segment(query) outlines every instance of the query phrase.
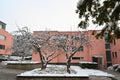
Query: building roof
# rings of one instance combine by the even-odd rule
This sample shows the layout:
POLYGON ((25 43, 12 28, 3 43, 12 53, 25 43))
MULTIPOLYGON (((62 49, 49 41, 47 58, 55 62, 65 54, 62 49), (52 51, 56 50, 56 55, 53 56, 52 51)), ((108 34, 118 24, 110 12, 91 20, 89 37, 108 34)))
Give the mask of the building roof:
POLYGON ((6 23, 5 23, 1 21, 0 20, 0 24, 6 25, 6 23))

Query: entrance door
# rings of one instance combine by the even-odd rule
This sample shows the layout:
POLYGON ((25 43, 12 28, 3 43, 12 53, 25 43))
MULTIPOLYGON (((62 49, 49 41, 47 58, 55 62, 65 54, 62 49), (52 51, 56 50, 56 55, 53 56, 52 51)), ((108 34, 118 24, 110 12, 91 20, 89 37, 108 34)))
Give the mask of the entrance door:
POLYGON ((102 69, 103 67, 103 58, 101 57, 92 57, 92 61, 97 63, 98 65, 98 69, 102 69))

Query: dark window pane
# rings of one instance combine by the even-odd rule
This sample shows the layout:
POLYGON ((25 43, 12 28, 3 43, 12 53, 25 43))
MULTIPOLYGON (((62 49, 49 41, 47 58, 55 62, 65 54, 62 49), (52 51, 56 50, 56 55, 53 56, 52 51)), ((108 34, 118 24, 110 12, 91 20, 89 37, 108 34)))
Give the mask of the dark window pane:
POLYGON ((109 44, 105 44, 105 48, 108 49, 110 49, 110 44, 108 43, 109 44))
POLYGON ((64 34, 65 37, 68 38, 68 34, 64 34))
POLYGON ((72 48, 72 52, 76 51, 76 46, 73 46, 72 48))
POLYGON ((110 51, 106 51, 106 57, 107 61, 111 61, 111 52, 110 51))
POLYGON ((108 39, 108 34, 104 34, 105 41, 106 40, 108 39))
POLYGON ((107 63, 107 67, 112 66, 112 63, 107 63))
POLYGON ((112 56, 114 59, 114 52, 112 52, 112 56))
POLYGON ((72 60, 84 60, 84 57, 72 57, 72 60))
POLYGON ((114 46, 116 44, 116 40, 114 38, 113 42, 114 46))
POLYGON ((75 40, 79 40, 81 39, 77 36, 76 35, 75 40))
POLYGON ((0 49, 5 49, 5 45, 0 45, 0 49))
POLYGON ((81 51, 83 51, 83 46, 80 46, 78 49, 79 53, 81 51))
POLYGON ((80 57, 72 57, 73 60, 80 60, 80 57))
POLYGON ((117 58, 117 52, 115 52, 115 58, 117 58))
POLYGON ((98 62, 98 58, 94 57, 92 57, 93 62, 98 62))
POLYGON ((71 39, 74 40, 75 40, 75 36, 72 36, 71 39))

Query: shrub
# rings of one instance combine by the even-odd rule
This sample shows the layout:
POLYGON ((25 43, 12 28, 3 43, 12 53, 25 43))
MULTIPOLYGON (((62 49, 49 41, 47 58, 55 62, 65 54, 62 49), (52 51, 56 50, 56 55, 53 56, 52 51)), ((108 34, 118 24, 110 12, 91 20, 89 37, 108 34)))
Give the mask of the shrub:
POLYGON ((117 71, 120 73, 120 69, 119 67, 117 71))
POLYGON ((0 62, 5 61, 7 61, 7 59, 0 59, 0 62))
POLYGON ((120 65, 118 65, 118 66, 115 71, 116 71, 120 72, 120 65))
POLYGON ((84 68, 93 69, 97 69, 98 67, 97 63, 95 62, 80 62, 80 67, 84 68))
POLYGON ((120 72, 120 65, 119 64, 115 64, 113 65, 108 67, 108 70, 111 70, 120 72))
POLYGON ((31 60, 33 58, 30 56, 26 57, 23 59, 27 60, 31 60))

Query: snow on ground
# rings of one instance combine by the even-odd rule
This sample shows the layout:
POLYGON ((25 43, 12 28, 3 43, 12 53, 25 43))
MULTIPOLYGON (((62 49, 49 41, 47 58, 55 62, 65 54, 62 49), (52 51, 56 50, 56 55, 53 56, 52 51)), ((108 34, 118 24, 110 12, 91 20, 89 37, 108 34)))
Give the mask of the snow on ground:
POLYGON ((107 69, 109 70, 116 71, 120 72, 120 64, 115 64, 113 65, 108 67, 107 69))
POLYGON ((9 59, 12 60, 17 60, 15 61, 20 60, 22 59, 22 57, 16 56, 10 56, 9 59))
POLYGON ((95 62, 80 62, 81 64, 83 63, 86 64, 84 63, 89 64, 98 64, 95 62))
POLYGON ((2 61, 2 64, 7 65, 9 63, 16 64, 20 64, 18 63, 23 64, 30 64, 31 62, 31 64, 35 63, 39 63, 39 62, 27 61, 2 61))
POLYGON ((18 75, 19 76, 67 76, 72 77, 76 76, 83 77, 89 77, 90 75, 99 76, 105 76, 114 77, 114 75, 109 74, 105 72, 99 70, 89 69, 83 69, 78 66, 71 66, 70 70, 71 68, 71 74, 68 74, 66 71, 66 66, 64 65, 48 65, 46 69, 42 70, 40 68, 29 71, 27 71, 18 75))

